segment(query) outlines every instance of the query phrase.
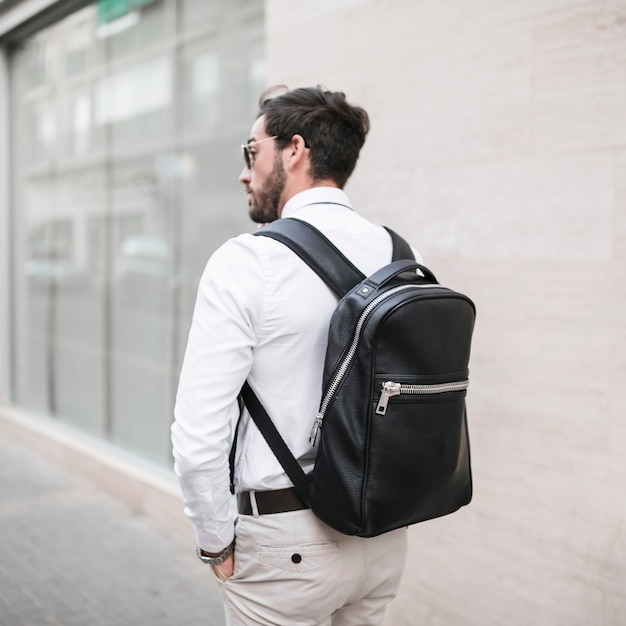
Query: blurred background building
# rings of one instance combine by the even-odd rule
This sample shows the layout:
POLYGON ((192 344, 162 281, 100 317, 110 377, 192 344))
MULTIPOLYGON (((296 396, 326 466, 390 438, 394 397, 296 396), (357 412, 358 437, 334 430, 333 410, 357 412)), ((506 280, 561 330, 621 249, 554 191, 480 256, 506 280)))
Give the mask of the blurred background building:
POLYGON ((319 83, 342 92, 369 111, 373 127, 348 190, 358 211, 405 234, 418 248, 442 282, 471 295, 479 308, 468 399, 475 479, 475 501, 458 514, 413 527, 406 579, 388 617, 388 625, 489 626, 619 626, 626 620, 626 302, 626 0, 172 0, 0 0, 0 427, 155 514, 182 515, 171 470, 169 433, 175 390, 199 278, 209 254, 227 237, 252 228, 237 177, 242 167, 239 146, 247 137, 261 90, 278 82, 294 87, 319 83))

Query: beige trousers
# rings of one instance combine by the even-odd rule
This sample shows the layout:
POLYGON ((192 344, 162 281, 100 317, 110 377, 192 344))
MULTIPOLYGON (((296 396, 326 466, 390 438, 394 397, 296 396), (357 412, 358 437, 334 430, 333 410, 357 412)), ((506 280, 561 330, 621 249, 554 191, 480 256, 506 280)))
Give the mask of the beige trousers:
POLYGON ((318 520, 309 509, 263 516, 239 516, 236 528, 236 542, 234 575, 224 582, 219 582, 223 594, 227 626, 268 626, 377 626, 382 623, 386 605, 396 595, 406 558, 407 531, 403 528, 374 538, 364 538, 342 535, 318 520))

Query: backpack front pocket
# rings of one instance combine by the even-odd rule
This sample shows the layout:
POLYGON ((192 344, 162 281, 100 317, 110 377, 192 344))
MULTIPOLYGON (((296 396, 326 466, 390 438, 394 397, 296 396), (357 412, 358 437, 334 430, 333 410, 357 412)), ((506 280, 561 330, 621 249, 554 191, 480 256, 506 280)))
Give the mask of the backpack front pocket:
POLYGON ((417 378, 410 382, 405 379, 403 382, 399 380, 406 377, 393 377, 393 380, 384 380, 381 384, 381 389, 377 404, 375 411, 376 415, 385 415, 391 398, 396 398, 413 401, 418 401, 421 399, 437 399, 440 394, 445 394, 459 392, 465 392, 469 385, 469 378, 457 380, 448 380, 444 382, 425 382, 423 377, 417 378))
POLYGON ((365 516, 375 524, 399 526, 403 520, 428 519, 457 509, 471 498, 471 485, 468 481, 469 453, 465 412, 465 398, 468 385, 467 372, 461 372, 445 377, 433 377, 380 375, 376 376, 379 391, 372 399, 368 431, 368 452, 366 466, 366 479, 363 486, 363 503, 365 516))

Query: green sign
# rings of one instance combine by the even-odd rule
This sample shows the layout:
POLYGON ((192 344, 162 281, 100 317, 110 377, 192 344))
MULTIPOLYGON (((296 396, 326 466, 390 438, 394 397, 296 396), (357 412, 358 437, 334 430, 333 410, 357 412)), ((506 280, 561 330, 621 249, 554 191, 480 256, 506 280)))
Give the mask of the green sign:
POLYGON ((124 16, 134 10, 140 9, 143 7, 156 1, 154 0, 97 0, 98 18, 98 24, 102 25, 111 22, 124 16))

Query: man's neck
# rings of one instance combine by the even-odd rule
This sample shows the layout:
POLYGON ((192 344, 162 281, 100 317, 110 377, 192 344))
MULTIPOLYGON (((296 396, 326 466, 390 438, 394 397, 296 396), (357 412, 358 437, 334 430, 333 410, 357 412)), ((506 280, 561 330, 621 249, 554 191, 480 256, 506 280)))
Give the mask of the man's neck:
POLYGON ((279 218, 282 213, 282 209, 289 200, 297 194, 310 189, 321 187, 327 187, 338 188, 338 185, 332 179, 320 179, 312 180, 311 179, 304 181, 300 184, 294 184, 285 189, 282 202, 279 211, 279 218))

